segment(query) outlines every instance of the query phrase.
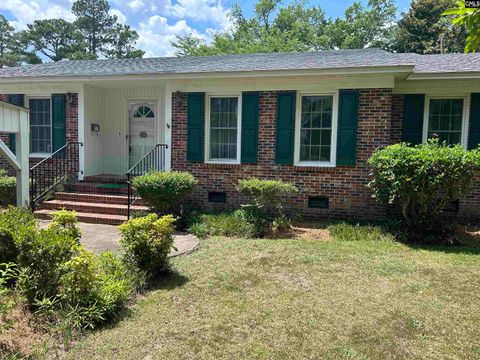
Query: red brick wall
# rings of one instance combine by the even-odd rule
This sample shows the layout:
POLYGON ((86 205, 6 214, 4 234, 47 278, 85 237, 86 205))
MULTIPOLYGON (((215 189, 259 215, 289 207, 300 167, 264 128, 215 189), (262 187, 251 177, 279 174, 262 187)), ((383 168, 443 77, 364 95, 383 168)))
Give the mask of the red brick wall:
POLYGON ((298 167, 290 165, 275 165, 275 130, 276 108, 276 92, 261 92, 260 97, 260 122, 259 127, 258 164, 224 165, 197 163, 189 163, 186 159, 186 94, 173 94, 172 109, 172 169, 191 172, 199 182, 193 197, 194 204, 202 207, 218 209, 238 207, 244 201, 235 188, 238 179, 252 177, 275 179, 281 179, 295 184, 302 192, 289 200, 292 212, 312 217, 380 218, 384 216, 386 210, 371 198, 371 193, 367 187, 368 177, 367 159, 375 148, 388 145, 391 140, 391 118, 392 96, 390 89, 360 89, 360 105, 357 156, 357 165, 353 167, 340 166, 333 168, 298 167), (330 209, 309 209, 308 205, 308 196, 325 196, 329 198, 330 209), (208 191, 227 191, 227 204, 208 203, 208 191))

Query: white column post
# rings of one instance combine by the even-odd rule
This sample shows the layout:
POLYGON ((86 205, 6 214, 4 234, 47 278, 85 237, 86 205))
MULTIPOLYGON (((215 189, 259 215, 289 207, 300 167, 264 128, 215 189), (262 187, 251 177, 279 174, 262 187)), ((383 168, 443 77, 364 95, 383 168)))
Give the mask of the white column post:
POLYGON ((21 117, 19 125, 19 132, 15 134, 16 140, 16 158, 20 166, 20 169, 16 171, 17 195, 17 207, 29 206, 29 134, 30 130, 28 114, 25 112, 21 117))
POLYGON ((166 83, 165 88, 164 110, 165 112, 164 116, 165 122, 165 137, 164 135, 165 142, 168 148, 165 151, 165 171, 171 171, 172 145, 172 140, 171 136, 172 132, 172 88, 171 83, 166 83))
POLYGON ((78 176, 79 180, 83 180, 85 172, 85 127, 84 129, 85 123, 85 99, 84 94, 85 88, 83 84, 78 92, 78 107, 77 111, 78 115, 78 141, 84 145, 79 147, 79 171, 78 176))

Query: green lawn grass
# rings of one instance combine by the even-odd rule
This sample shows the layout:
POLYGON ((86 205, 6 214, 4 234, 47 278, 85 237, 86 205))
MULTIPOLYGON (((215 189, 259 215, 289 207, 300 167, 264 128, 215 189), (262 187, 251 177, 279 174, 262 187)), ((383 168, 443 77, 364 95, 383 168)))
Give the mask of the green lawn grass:
POLYGON ((377 228, 338 225, 331 228, 332 240, 264 240, 213 238, 202 240, 199 251, 188 256, 174 259, 173 266, 176 273, 138 300, 128 316, 113 326, 90 334, 76 345, 68 355, 73 359, 328 359, 480 359, 480 250, 456 248, 417 248, 394 242, 377 228))

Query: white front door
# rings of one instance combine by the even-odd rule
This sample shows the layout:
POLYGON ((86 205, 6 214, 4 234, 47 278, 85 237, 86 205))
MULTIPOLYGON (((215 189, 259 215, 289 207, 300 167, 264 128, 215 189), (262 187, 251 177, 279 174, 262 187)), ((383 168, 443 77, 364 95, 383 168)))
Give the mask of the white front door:
POLYGON ((156 126, 157 120, 155 103, 151 102, 133 102, 129 104, 129 168, 136 164, 140 160, 156 145, 156 126))

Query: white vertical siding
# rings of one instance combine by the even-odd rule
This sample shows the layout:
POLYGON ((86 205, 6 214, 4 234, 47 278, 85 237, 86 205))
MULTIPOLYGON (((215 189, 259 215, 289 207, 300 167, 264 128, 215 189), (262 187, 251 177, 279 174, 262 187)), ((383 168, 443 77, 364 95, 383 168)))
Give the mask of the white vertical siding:
POLYGON ((24 118, 20 118, 24 114, 29 114, 24 110, 11 106, 5 103, 0 103, 0 131, 11 132, 19 132, 19 121, 24 118))
POLYGON ((140 101, 149 100, 155 101, 157 105, 157 142, 164 143, 164 114, 163 110, 164 88, 108 88, 102 89, 90 87, 86 87, 85 94, 85 172, 87 176, 100 173, 117 174, 125 174, 128 169, 128 131, 129 127, 128 120, 128 102, 136 100, 140 101), (91 133, 90 123, 99 123, 100 131, 98 135, 91 133))

